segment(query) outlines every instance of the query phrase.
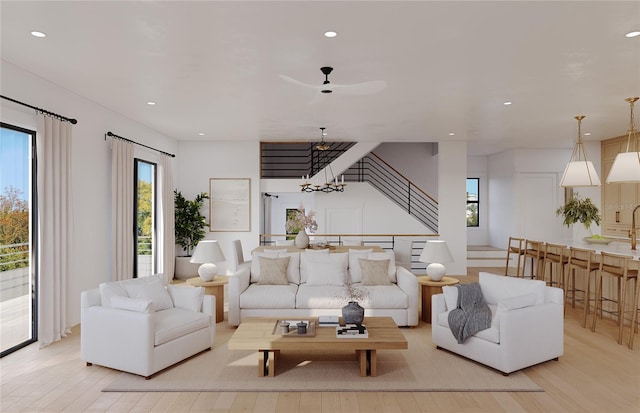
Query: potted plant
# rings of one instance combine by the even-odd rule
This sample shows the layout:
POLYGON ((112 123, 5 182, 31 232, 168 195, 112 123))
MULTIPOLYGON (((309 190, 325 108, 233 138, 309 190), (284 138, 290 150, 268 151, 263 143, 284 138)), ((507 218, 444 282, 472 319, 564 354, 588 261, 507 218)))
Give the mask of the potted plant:
POLYGON ((207 224, 205 218, 200 212, 205 200, 210 198, 206 192, 199 193, 193 200, 188 200, 182 195, 180 191, 174 190, 175 230, 175 242, 182 248, 185 255, 176 257, 175 274, 175 278, 181 279, 185 279, 197 276, 198 265, 189 262, 193 250, 200 240, 204 239, 206 233, 204 229, 207 224))
POLYGON ((592 223, 600 225, 601 219, 598 207, 594 205, 588 197, 583 199, 576 191, 567 204, 557 209, 555 214, 563 216, 563 224, 568 227, 577 222, 582 223, 587 230, 591 233, 590 227, 592 223))

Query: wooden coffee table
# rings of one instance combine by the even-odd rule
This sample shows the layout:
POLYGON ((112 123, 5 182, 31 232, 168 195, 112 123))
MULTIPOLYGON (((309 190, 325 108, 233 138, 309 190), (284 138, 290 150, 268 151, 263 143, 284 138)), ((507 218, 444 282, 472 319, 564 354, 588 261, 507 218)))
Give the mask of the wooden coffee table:
MULTIPOLYGON (((278 334, 273 334, 277 318, 250 318, 243 320, 228 342, 228 349, 233 350, 258 350, 258 375, 262 377, 267 376, 275 377, 276 363, 281 351, 292 350, 319 350, 326 351, 330 349, 354 351, 359 362, 361 377, 368 376, 377 376, 377 358, 376 351, 382 349, 408 349, 408 342, 391 317, 366 317, 364 321, 369 334, 368 338, 337 338, 335 327, 317 327, 314 336, 310 337, 282 336, 278 334)), ((312 320, 318 321, 313 318, 306 318, 312 320)))

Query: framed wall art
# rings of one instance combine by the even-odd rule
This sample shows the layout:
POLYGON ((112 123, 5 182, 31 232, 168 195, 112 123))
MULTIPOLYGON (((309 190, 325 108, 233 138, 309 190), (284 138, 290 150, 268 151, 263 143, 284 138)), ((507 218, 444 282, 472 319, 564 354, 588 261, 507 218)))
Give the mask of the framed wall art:
POLYGON ((210 178, 210 189, 209 193, 210 199, 210 232, 237 231, 251 231, 250 178, 210 178))

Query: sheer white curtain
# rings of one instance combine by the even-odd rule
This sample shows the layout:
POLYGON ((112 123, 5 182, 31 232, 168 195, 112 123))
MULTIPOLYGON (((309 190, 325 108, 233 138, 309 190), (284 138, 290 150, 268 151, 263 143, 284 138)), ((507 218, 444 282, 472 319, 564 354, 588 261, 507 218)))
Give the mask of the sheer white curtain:
POLYGON ((45 115, 37 114, 37 163, 38 219, 38 253, 39 275, 38 279, 39 293, 38 316, 38 340, 42 348, 66 336, 70 331, 66 315, 67 309, 67 280, 72 270, 73 238, 72 147, 72 124, 45 115))
POLYGON ((133 279, 133 268, 134 250, 133 245, 134 235, 133 213, 134 157, 134 148, 133 143, 119 139, 113 137, 112 142, 112 280, 133 279))
POLYGON ((158 270, 163 273, 167 283, 173 279, 174 274, 175 256, 175 225, 174 204, 173 185, 172 158, 168 155, 162 154, 160 160, 160 184, 161 188, 160 215, 160 220, 159 224, 161 244, 161 258, 162 267, 158 270))

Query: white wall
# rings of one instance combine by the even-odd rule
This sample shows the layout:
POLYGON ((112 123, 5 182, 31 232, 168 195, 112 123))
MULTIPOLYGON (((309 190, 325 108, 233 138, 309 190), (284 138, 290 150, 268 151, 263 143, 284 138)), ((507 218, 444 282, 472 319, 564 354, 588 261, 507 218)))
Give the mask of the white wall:
MULTIPOLYGON (((260 166, 259 142, 236 142, 224 141, 220 142, 180 141, 178 151, 178 178, 176 186, 186 198, 191 199, 201 192, 209 193, 209 178, 251 178, 251 230, 247 232, 210 232, 207 226, 206 239, 213 239, 218 240, 228 261, 232 258, 231 242, 236 239, 240 239, 243 245, 245 257, 250 256, 249 252, 258 245, 261 228, 260 221, 260 210, 261 206, 259 170, 260 166)), ((202 212, 209 220, 209 202, 205 200, 205 206, 202 212)), ((228 266, 223 263, 218 264, 221 273, 225 272, 228 266)))
MULTIPOLYGON (((170 153, 175 153, 177 149, 176 141, 95 103, 21 69, 3 60, 0 87, 2 95, 78 120, 73 129, 73 173, 75 244, 73 268, 68 280, 68 319, 72 326, 80 321, 80 291, 96 287, 102 282, 109 281, 111 276, 111 152, 110 139, 105 140, 104 135, 108 131, 170 153)), ((1 118, 3 122, 35 130, 36 119, 33 110, 1 99, 1 118)), ((136 154, 153 161, 154 152, 137 147, 136 154)))
POLYGON ((435 155, 437 152, 437 143, 382 143, 373 151, 395 169, 406 177, 432 197, 437 198, 438 188, 438 159, 435 155))
POLYGON ((506 248, 509 236, 518 236, 514 233, 515 229, 515 175, 514 154, 512 150, 488 156, 488 197, 490 204, 488 222, 489 226, 488 235, 488 245, 501 248, 506 248))

